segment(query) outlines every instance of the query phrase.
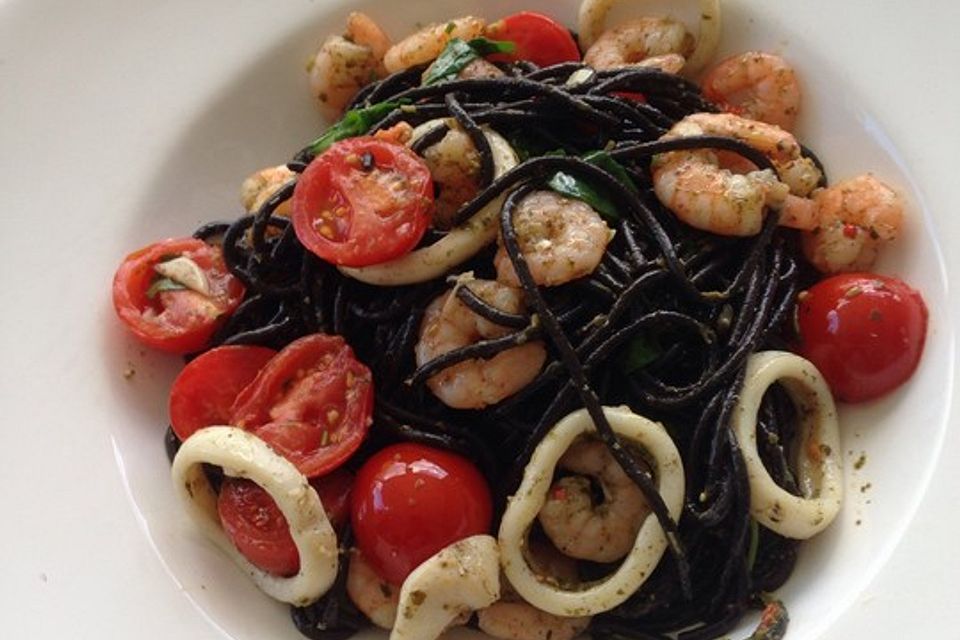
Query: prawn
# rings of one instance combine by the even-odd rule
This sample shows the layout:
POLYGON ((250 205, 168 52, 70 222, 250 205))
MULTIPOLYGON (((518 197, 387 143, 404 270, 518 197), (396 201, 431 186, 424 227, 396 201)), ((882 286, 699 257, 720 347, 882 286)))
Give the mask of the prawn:
MULTIPOLYGON (((698 31, 692 51, 685 54, 685 70, 689 73, 698 73, 712 57, 719 43, 721 32, 721 19, 720 0, 699 0, 699 11, 700 17, 698 31)), ((588 51, 604 31, 607 15, 612 7, 619 0, 583 0, 578 11, 578 38, 582 51, 588 51)))
POLYGON ((641 491, 620 466, 604 443, 595 439, 581 439, 574 443, 558 461, 558 467, 577 474, 563 477, 554 482, 538 515, 539 521, 545 533, 561 552, 571 557, 598 562, 612 562, 626 556, 634 546, 639 531, 650 509, 641 491), (594 504, 591 477, 600 485, 604 499, 600 504, 594 504))
POLYGON ((881 246, 897 237, 903 223, 903 204, 896 192, 872 175, 861 175, 816 192, 812 198, 816 209, 817 227, 802 234, 802 247, 807 259, 820 271, 826 273, 867 270, 874 264, 881 246))
MULTIPOLYGON (((296 174, 285 165, 264 168, 248 176, 241 185, 240 192, 241 201, 247 213, 254 213, 271 197, 287 184, 296 178, 296 174)), ((290 212, 290 199, 279 205, 274 213, 278 215, 287 216, 290 212)))
POLYGON ((440 141, 426 148, 422 153, 422 158, 429 168, 436 190, 433 220, 434 226, 443 229, 450 228, 457 212, 464 203, 472 199, 480 189, 479 179, 481 167, 481 157, 470 137, 452 118, 444 122, 450 128, 440 141))
MULTIPOLYGON (((519 596, 506 579, 501 578, 501 597, 499 601, 477 612, 477 626, 488 635, 505 640, 571 640, 581 634, 589 624, 591 616, 578 616, 574 617, 560 616, 543 611, 526 602, 519 596)), ((564 555, 551 545, 540 541, 531 540, 526 550, 525 556, 532 567, 546 579, 572 584, 580 583, 575 559, 564 555)))
POLYGON ((617 27, 605 31, 586 52, 583 60, 586 65, 598 70, 616 69, 634 65, 652 57, 657 57, 669 54, 677 54, 686 59, 694 49, 694 40, 683 24, 670 18, 652 17, 644 17, 629 21, 617 27))
MULTIPOLYGON (((415 348, 416 362, 419 367, 446 353, 484 339, 503 337, 511 330, 485 319, 470 309, 455 295, 456 287, 464 286, 488 304, 504 312, 515 314, 524 311, 524 302, 521 290, 493 281, 474 279, 468 275, 462 277, 454 289, 439 296, 426 309, 420 330, 419 341, 415 348)), ((450 407, 464 409, 479 409, 495 403, 517 392, 531 382, 538 374, 546 358, 546 349, 541 341, 531 341, 505 350, 488 359, 472 359, 451 365, 426 381, 433 394, 450 407)))
POLYGON ((400 588, 385 581, 381 578, 358 550, 351 550, 345 590, 355 606, 377 626, 386 629, 391 629, 394 625, 399 605, 400 588))
POLYGON ((312 91, 318 100, 321 113, 329 120, 337 120, 345 107, 361 88, 377 78, 387 74, 383 62, 385 54, 390 46, 390 39, 378 25, 367 15, 359 12, 353 12, 348 16, 345 34, 341 36, 331 36, 326 39, 307 66, 312 91))
POLYGON ((807 198, 823 177, 812 160, 803 156, 801 147, 792 135, 776 126, 728 114, 697 113, 680 120, 662 139, 666 140, 703 135, 716 135, 736 139, 766 154, 777 169, 777 175, 769 170, 735 173, 721 166, 719 155, 711 150, 703 149, 670 152, 657 155, 652 162, 654 190, 659 200, 682 220, 694 227, 722 235, 747 236, 759 233, 765 207, 785 210, 780 223, 794 228, 811 229, 816 226, 815 211, 807 198))
POLYGON ((786 130, 792 130, 799 110, 801 93, 796 74, 791 66, 781 56, 760 52, 748 52, 727 58, 708 71, 702 82, 704 96, 726 111, 778 126, 786 130))
POLYGON ((430 24, 390 47, 382 58, 387 73, 394 73, 417 65, 426 63, 438 57, 450 40, 456 38, 467 40, 479 37, 483 34, 486 23, 482 18, 466 16, 443 23, 430 24))
MULTIPOLYGON (((613 236, 613 232, 594 209, 580 200, 570 199, 552 191, 536 191, 523 198, 516 208, 513 219, 520 250, 536 283, 545 286, 556 286, 588 275, 596 269, 603 257, 607 245, 613 236)), ((494 260, 498 281, 511 286, 519 286, 519 281, 501 238, 494 260)))

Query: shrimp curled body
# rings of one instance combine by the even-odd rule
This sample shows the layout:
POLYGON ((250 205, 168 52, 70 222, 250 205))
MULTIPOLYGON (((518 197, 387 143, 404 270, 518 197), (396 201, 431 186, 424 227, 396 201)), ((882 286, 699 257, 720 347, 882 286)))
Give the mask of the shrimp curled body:
POLYGON ((348 16, 346 32, 341 36, 331 36, 326 39, 308 65, 311 89, 318 101, 322 115, 329 120, 335 120, 340 116, 344 108, 363 86, 367 85, 370 81, 385 75, 383 60, 390 43, 389 38, 370 17, 358 12, 353 12, 348 16))
POLYGON ((778 127, 729 114, 697 113, 682 119, 664 136, 664 140, 705 135, 725 136, 740 141, 766 154, 777 169, 777 175, 768 170, 735 173, 721 166, 720 156, 711 150, 701 149, 670 152, 656 156, 652 166, 655 193, 663 204, 685 222, 697 228, 722 235, 743 236, 755 235, 761 228, 765 206, 781 210, 787 202, 791 203, 781 221, 782 225, 811 230, 816 226, 813 209, 805 198, 821 180, 821 173, 810 159, 803 156, 801 147, 792 135, 778 127))
POLYGON ((635 65, 651 58, 669 55, 678 55, 685 59, 694 49, 694 38, 681 23, 669 18, 651 17, 644 17, 629 21, 617 27, 605 31, 587 51, 584 56, 584 63, 598 70, 615 69, 635 65))
POLYGON ((903 204, 895 191, 871 175, 861 175, 815 193, 813 199, 817 212, 818 225, 816 229, 804 233, 802 237, 803 250, 809 261, 819 270, 825 273, 868 270, 873 266, 881 246, 897 237, 903 224, 903 204))
POLYGON ((486 24, 482 18, 466 16, 448 22, 431 24, 393 45, 386 52, 383 60, 387 73, 393 73, 434 60, 440 54, 451 39, 471 40, 482 35, 486 24))
POLYGON ((632 548, 640 528, 650 509, 640 490, 615 460, 607 447, 601 441, 593 439, 576 441, 564 454, 558 462, 558 467, 577 474, 560 478, 552 486, 547 499, 538 516, 545 533, 562 552, 571 557, 599 562, 612 562, 625 556, 632 548), (590 478, 594 478, 602 490, 605 500, 597 506, 593 504, 590 478))
POLYGON ((792 130, 799 110, 801 95, 799 84, 793 68, 780 56, 761 52, 747 52, 724 59, 710 70, 704 78, 702 84, 705 97, 727 111, 752 119, 776 125, 786 130, 792 130))
MULTIPOLYGON (((596 269, 602 259, 607 245, 613 236, 613 232, 594 209, 582 201, 566 198, 553 191, 535 191, 522 199, 518 205, 513 218, 521 252, 536 283, 545 286, 556 286, 588 275, 596 269)), ((498 281, 511 286, 519 286, 519 280, 501 240, 499 249, 494 259, 498 281)))
MULTIPOLYGON (((450 407, 464 409, 478 409, 495 403, 517 392, 531 382, 538 374, 546 358, 546 351, 542 342, 533 341, 509 348, 488 359, 472 359, 449 366, 428 380, 427 385, 438 398, 450 407)), ((421 366, 443 354, 485 339, 498 338, 508 334, 510 329, 493 323, 470 310, 451 290, 434 300, 426 309, 420 332, 420 339, 415 348, 417 365, 421 366)), ((488 304, 502 311, 515 314, 523 311, 524 304, 521 290, 492 281, 470 279, 457 285, 467 287, 488 304)))

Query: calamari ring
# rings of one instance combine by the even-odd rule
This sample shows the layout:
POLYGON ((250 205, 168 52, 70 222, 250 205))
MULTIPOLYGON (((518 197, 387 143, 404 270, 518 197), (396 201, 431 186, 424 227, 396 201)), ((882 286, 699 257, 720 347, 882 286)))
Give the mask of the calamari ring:
POLYGON ((820 373, 812 363, 794 354, 780 351, 768 351, 752 355, 748 361, 744 386, 732 417, 732 425, 746 462, 751 494, 750 507, 753 517, 766 527, 783 536, 795 539, 807 539, 825 529, 838 514, 842 499, 842 464, 837 415, 830 389, 820 373), (764 466, 757 449, 756 419, 763 395, 774 382, 780 382, 796 406, 800 421, 797 471, 798 483, 804 495, 800 497, 789 493, 777 485, 764 466))
MULTIPOLYGON (((497 222, 506 194, 501 194, 466 221, 451 230, 442 238, 431 245, 411 252, 393 260, 364 267, 355 268, 341 267, 341 272, 353 278, 369 284, 384 286, 390 286, 420 283, 442 276, 458 265, 471 258, 496 239, 499 228, 497 222)), ((483 133, 490 145, 493 157, 495 180, 518 164, 518 157, 507 141, 492 129, 482 125, 483 133)), ((443 118, 426 122, 414 129, 411 143, 445 122, 443 118)))
MULTIPOLYGON (((688 73, 696 73, 705 67, 714 54, 719 43, 721 32, 721 13, 719 0, 700 0, 700 19, 695 48, 683 69, 688 73)), ((617 0, 584 0, 580 6, 578 14, 578 33, 580 48, 585 53, 604 31, 607 14, 617 0)))
POLYGON ((189 514, 202 531, 246 573, 262 591, 275 599, 302 607, 316 600, 328 590, 336 577, 338 565, 337 540, 317 493, 293 464, 273 451, 265 442, 248 432, 232 426, 213 426, 200 429, 183 442, 173 461, 171 473, 175 488, 189 514), (282 577, 261 570, 248 561, 237 549, 222 528, 217 509, 217 496, 201 467, 205 463, 221 466, 226 475, 251 479, 267 491, 276 502, 287 521, 300 557, 300 571, 292 577, 282 577))
MULTIPOLYGON (((581 589, 567 590, 546 580, 529 566, 522 552, 531 525, 545 502, 558 459, 581 434, 596 432, 587 410, 581 409, 570 414, 557 423, 536 448, 524 472, 523 480, 515 495, 509 499, 499 532, 502 568, 509 581, 522 598, 537 608, 556 615, 569 617, 591 615, 610 610, 630 597, 649 576, 658 563, 668 545, 667 537, 654 514, 648 515, 640 528, 633 547, 616 571, 602 580, 584 584, 581 589)), ((663 426, 622 407, 605 407, 604 412, 614 431, 644 451, 648 456, 658 487, 671 517, 677 520, 681 511, 684 493, 684 473, 680 455, 663 426)))

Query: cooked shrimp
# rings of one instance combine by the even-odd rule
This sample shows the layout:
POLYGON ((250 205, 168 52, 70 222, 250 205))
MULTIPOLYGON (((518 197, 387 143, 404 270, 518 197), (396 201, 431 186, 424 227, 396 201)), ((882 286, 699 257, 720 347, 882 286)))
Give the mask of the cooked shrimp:
MULTIPOLYGON (((489 635, 504 640, 572 640, 585 630, 591 620, 590 616, 567 617, 559 616, 543 611, 524 601, 510 585, 506 578, 501 578, 501 600, 477 612, 477 622, 480 629, 489 635)), ((579 581, 576 560, 564 555, 551 545, 531 540, 526 555, 529 562, 545 579, 576 585, 579 581)))
MULTIPOLYGON (((240 190, 240 195, 243 206, 248 213, 256 212, 264 203, 285 185, 295 178, 296 174, 285 165, 263 168, 252 174, 243 181, 240 190)), ((290 201, 286 200, 273 212, 279 215, 289 215, 290 209, 290 201)))
POLYGON ((458 38, 468 40, 481 36, 486 24, 483 19, 471 16, 466 16, 448 22, 431 24, 395 44, 386 51, 383 61, 387 72, 394 73, 435 59, 451 39, 458 38))
MULTIPOLYGON (((537 284, 551 286, 562 284, 588 275, 594 271, 602 259, 606 246, 613 237, 613 232, 594 209, 580 200, 570 199, 552 191, 536 191, 526 196, 518 205, 513 218, 520 250, 537 284)), ((519 286, 519 281, 500 238, 500 246, 494 259, 498 281, 513 286, 519 286)))
POLYGON ((697 228, 722 235, 747 236, 759 233, 765 206, 780 209, 789 201, 789 213, 781 218, 781 224, 808 229, 816 225, 812 207, 806 206, 804 198, 815 188, 822 175, 810 159, 803 156, 801 148, 792 135, 776 126, 747 119, 731 114, 698 113, 688 116, 677 123, 662 139, 670 139, 703 135, 716 135, 734 138, 766 154, 777 169, 779 176, 768 170, 738 174, 721 166, 718 155, 712 151, 703 149, 670 152, 656 156, 652 165, 655 192, 662 203, 686 223, 697 228))
POLYGON ((652 17, 644 17, 632 20, 604 32, 586 52, 584 56, 584 63, 598 70, 615 69, 632 65, 650 57, 671 54, 678 54, 686 58, 694 49, 694 40, 683 24, 670 18, 652 17))
POLYGON ((679 74, 683 69, 686 63, 686 59, 682 55, 675 53, 666 54, 648 57, 634 65, 638 67, 659 69, 661 71, 672 74, 679 74))
MULTIPOLYGON (((692 51, 686 54, 686 72, 695 73, 702 69, 713 56, 719 42, 721 31, 721 13, 719 0, 700 0, 699 5, 700 18, 696 44, 692 51)), ((594 44, 604 31, 607 15, 617 0, 583 0, 578 11, 578 38, 582 51, 587 51, 594 44)))
POLYGON ((353 12, 348 16, 346 32, 341 36, 331 36, 326 39, 307 67, 312 91, 318 100, 321 112, 328 120, 336 120, 341 114, 343 109, 363 86, 386 73, 383 64, 384 56, 390 44, 389 38, 370 17, 358 12, 353 12))
MULTIPOLYGON (((533 341, 503 351, 489 359, 472 359, 452 365, 429 379, 426 384, 438 398, 450 407, 464 409, 479 409, 495 403, 515 393, 531 382, 538 374, 546 358, 543 342, 533 341)), ((415 348, 416 362, 420 366, 448 352, 474 343, 480 340, 501 337, 509 333, 510 329, 493 323, 470 310, 455 294, 455 289, 438 296, 426 309, 420 330, 420 338, 415 348)), ((505 312, 517 314, 525 310, 521 290, 492 281, 462 278, 456 286, 465 286, 487 303, 505 312)))
POLYGON ((702 84, 705 97, 720 106, 723 110, 756 120, 776 125, 786 130, 792 130, 799 108, 801 96, 800 88, 793 68, 781 56, 760 52, 747 52, 724 59, 710 70, 703 79, 702 84))
POLYGON ((376 625, 384 629, 391 629, 394 624, 398 609, 400 588, 385 581, 379 576, 373 568, 356 549, 351 552, 346 584, 346 590, 353 604, 376 625))
POLYGON ((546 534, 561 552, 571 557, 599 562, 612 562, 625 556, 633 547, 644 520, 650 511, 642 492, 626 474, 603 443, 595 438, 576 441, 559 460, 558 467, 578 474, 560 478, 552 485, 538 518, 546 534), (594 505, 591 477, 602 489, 604 501, 594 505))
POLYGON ((442 229, 448 229, 461 206, 475 196, 479 190, 479 179, 481 164, 481 157, 468 134, 461 129, 454 120, 450 119, 445 122, 450 129, 443 138, 423 151, 422 156, 429 169, 434 182, 436 193, 433 220, 435 226, 442 229))
POLYGON ((895 191, 871 175, 862 175, 815 192, 813 199, 816 208, 818 223, 817 228, 803 234, 803 249, 806 256, 817 269, 825 273, 867 270, 874 264, 879 250, 882 245, 896 238, 903 223, 903 204, 895 191))

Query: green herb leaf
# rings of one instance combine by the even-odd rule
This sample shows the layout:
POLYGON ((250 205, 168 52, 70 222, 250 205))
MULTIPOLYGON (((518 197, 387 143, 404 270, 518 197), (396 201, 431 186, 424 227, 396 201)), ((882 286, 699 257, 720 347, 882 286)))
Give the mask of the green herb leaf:
POLYGON ((634 193, 639 193, 639 189, 633 179, 624 167, 605 151, 594 151, 584 154, 583 159, 588 162, 595 165, 613 175, 631 191, 634 193))
MULTIPOLYGON (((589 181, 574 177, 559 171, 547 184, 550 188, 564 195, 584 201, 605 217, 614 221, 620 220, 621 216, 615 205, 601 190, 594 187, 589 181)), ((594 151, 581 156, 584 160, 610 173, 634 193, 639 193, 639 189, 625 168, 608 153, 604 151, 594 151)))
POLYGON ((621 367, 624 373, 629 374, 637 371, 645 367, 652 362, 662 354, 663 350, 658 342, 652 336, 640 335, 631 340, 627 345, 622 358, 621 367))
POLYGON ((468 45, 481 56, 486 56, 494 54, 513 54, 516 50, 516 44, 511 41, 492 40, 484 37, 480 37, 469 40, 468 45))
POLYGON ((478 58, 495 53, 512 53, 515 49, 514 42, 496 41, 481 37, 473 39, 467 42, 459 38, 450 39, 444 49, 424 74, 422 81, 423 85, 431 85, 441 82, 452 80, 469 64, 478 58))
POLYGON ((164 277, 157 277, 146 291, 145 295, 152 300, 160 293, 166 291, 185 290, 187 287, 170 278, 164 277))
POLYGON ((345 139, 365 135, 371 127, 392 111, 400 106, 399 102, 388 102, 373 104, 372 106, 348 111, 340 120, 329 128, 308 146, 310 153, 314 156, 321 154, 336 142, 345 139))

